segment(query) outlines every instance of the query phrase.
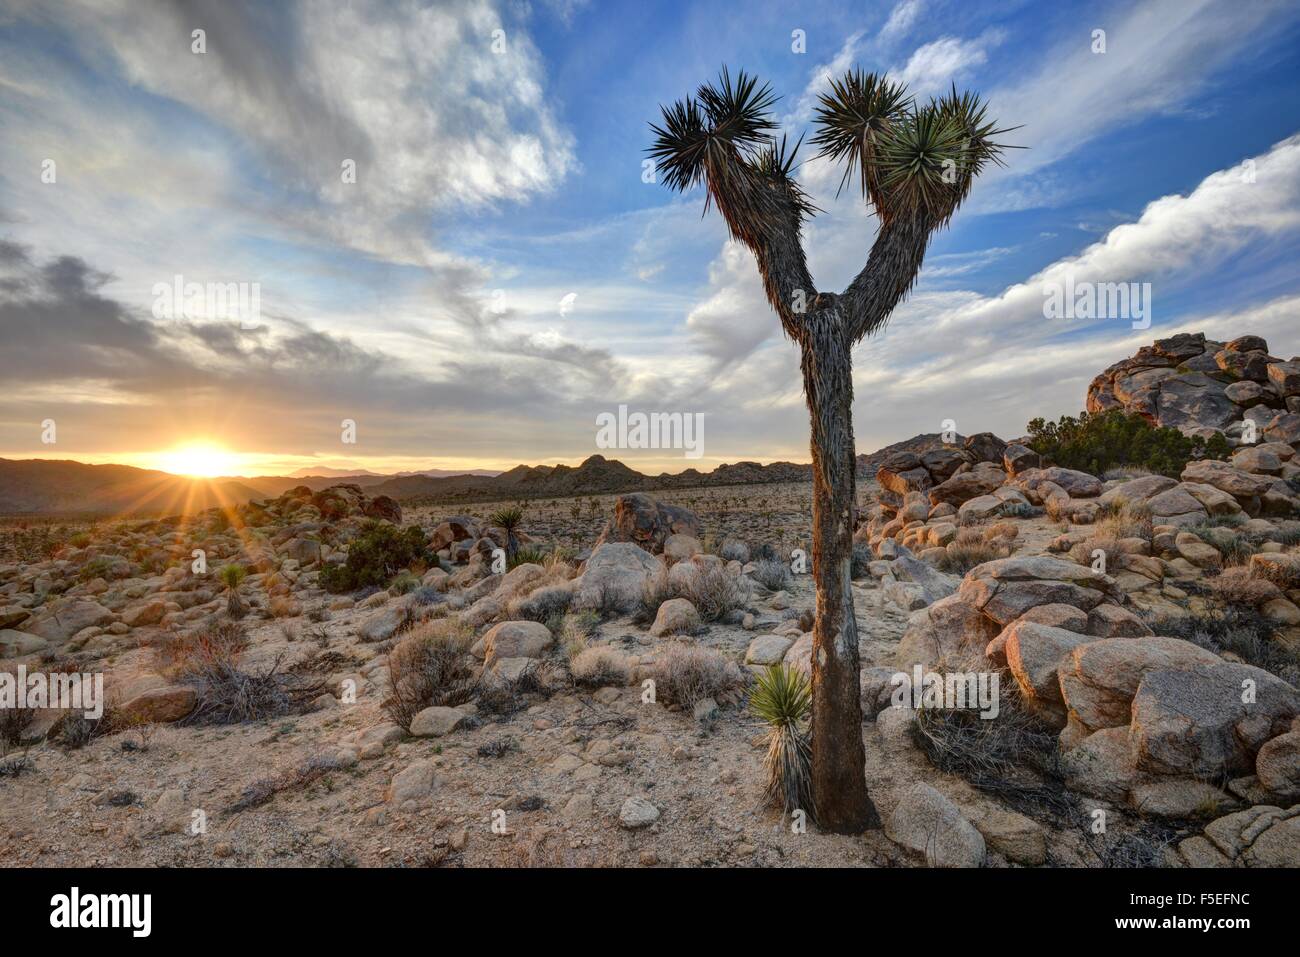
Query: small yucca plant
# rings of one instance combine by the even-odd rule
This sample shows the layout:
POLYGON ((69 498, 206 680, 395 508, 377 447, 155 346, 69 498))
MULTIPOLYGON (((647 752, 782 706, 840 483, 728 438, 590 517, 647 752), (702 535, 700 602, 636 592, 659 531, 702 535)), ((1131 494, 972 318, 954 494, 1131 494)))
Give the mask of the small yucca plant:
POLYGON ((749 699, 750 711, 770 725, 768 747, 764 762, 767 778, 766 794, 770 803, 780 805, 785 814, 801 809, 815 818, 811 790, 811 749, 806 724, 812 701, 811 688, 807 676, 801 671, 775 663, 759 676, 749 699))
POLYGON ((219 570, 219 579, 226 589, 227 593, 227 614, 232 618, 242 618, 247 612, 239 592, 239 587, 247 574, 247 570, 243 566, 235 564, 226 564, 219 570))
POLYGON ((518 549, 518 541, 516 533, 521 527, 524 515, 523 509, 517 505, 497 509, 489 518, 490 524, 504 530, 507 536, 506 551, 508 561, 513 561, 518 549))

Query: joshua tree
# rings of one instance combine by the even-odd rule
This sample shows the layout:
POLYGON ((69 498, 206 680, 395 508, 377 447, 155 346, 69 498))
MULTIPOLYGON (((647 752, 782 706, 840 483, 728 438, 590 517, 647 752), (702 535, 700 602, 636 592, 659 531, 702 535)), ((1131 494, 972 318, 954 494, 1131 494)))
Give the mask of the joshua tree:
POLYGON ((490 516, 489 521, 492 525, 501 528, 506 534, 506 542, 505 547, 507 562, 512 562, 518 550, 517 532, 521 527, 524 515, 522 507, 517 505, 500 508, 490 516))
POLYGON ((767 297, 787 336, 800 347, 804 389, 811 419, 811 452, 814 466, 813 567, 817 604, 813 657, 812 776, 813 815, 822 828, 847 834, 879 823, 866 789, 861 729, 858 644, 850 584, 852 541, 855 522, 855 452, 852 428, 852 347, 881 328, 916 279, 931 234, 945 225, 968 194, 973 180, 991 162, 1000 162, 999 135, 978 96, 955 91, 920 105, 901 86, 877 75, 850 71, 821 96, 812 142, 823 156, 845 163, 841 189, 855 174, 865 199, 873 207, 880 226, 864 267, 842 293, 818 292, 808 269, 800 237, 802 224, 817 211, 791 174, 800 143, 776 142, 771 88, 740 72, 733 81, 725 66, 717 83, 704 83, 694 95, 662 109, 662 126, 651 124, 656 139, 649 151, 666 186, 681 192, 701 184, 706 188, 705 209, 716 204, 732 237, 754 252, 767 297))

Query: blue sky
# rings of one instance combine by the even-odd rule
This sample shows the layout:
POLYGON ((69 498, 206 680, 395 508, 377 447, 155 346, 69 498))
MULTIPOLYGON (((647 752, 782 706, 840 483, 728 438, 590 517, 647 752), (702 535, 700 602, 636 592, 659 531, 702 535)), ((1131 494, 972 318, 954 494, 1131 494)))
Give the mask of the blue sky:
MULTIPOLYGON (((1019 435, 1029 417, 1077 412, 1091 376, 1153 338, 1179 331, 1265 335, 1278 356, 1299 352, 1300 280, 1294 263, 1300 210, 1300 7, 1282 2, 977 3, 937 0, 842 3, 629 3, 598 0, 290 3, 0 2, 0 325, 10 358, 0 366, 0 454, 156 463, 159 450, 201 439, 241 452, 240 471, 284 471, 312 464, 377 468, 508 467, 518 462, 576 462, 595 452, 595 415, 618 407, 705 414, 705 459, 626 449, 617 456, 646 471, 809 457, 796 353, 763 300, 751 254, 731 244, 698 193, 676 196, 641 178, 649 120, 726 65, 756 73, 781 95, 776 114, 792 136, 807 130, 826 76, 853 66, 890 73, 923 98, 955 84, 981 92, 1021 149, 979 183, 949 229, 934 237, 919 284, 885 330, 855 352, 855 418, 860 452, 956 421, 959 430, 1019 435), (1152 323, 1044 320, 1042 285, 1069 274, 1079 281, 1152 283, 1152 323), (262 312, 244 329, 230 315, 156 315, 156 284, 178 276, 203 283, 257 283, 262 312), (41 444, 41 421, 59 422, 57 446, 41 444), (357 444, 340 444, 341 419, 357 421, 357 444), (356 183, 341 181, 344 161, 356 162, 356 183), (204 29, 205 51, 193 52, 192 30, 204 29)), ((803 237, 818 288, 839 291, 864 264, 875 222, 856 194, 835 195, 840 172, 805 149, 799 178, 823 210, 803 237)))

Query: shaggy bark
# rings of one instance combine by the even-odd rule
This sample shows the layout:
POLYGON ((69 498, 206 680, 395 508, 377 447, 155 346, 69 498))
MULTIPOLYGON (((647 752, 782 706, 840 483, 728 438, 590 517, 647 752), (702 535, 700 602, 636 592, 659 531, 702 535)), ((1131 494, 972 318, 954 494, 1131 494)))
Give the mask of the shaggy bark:
POLYGON ((811 422, 811 449, 814 467, 813 523, 813 569, 817 610, 812 661, 813 710, 811 731, 813 756, 812 783, 816 819, 820 827, 837 833, 856 833, 880 823, 865 786, 865 758, 862 744, 858 638, 851 585, 851 557, 856 503, 855 450, 851 419, 852 396, 851 356, 839 312, 833 308, 811 320, 803 347, 802 369, 811 422))

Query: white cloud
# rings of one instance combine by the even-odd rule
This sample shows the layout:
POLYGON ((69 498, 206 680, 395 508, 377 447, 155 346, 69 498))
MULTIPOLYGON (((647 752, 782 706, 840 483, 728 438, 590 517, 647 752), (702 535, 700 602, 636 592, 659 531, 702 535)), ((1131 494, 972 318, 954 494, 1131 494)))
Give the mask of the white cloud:
POLYGON ((893 8, 887 21, 881 30, 879 36, 882 42, 888 41, 904 35, 914 23, 922 8, 922 0, 901 0, 893 8))
POLYGON ((990 113, 1003 125, 1021 127, 1005 139, 1028 149, 1015 151, 1006 169, 991 169, 975 187, 967 210, 987 212, 1054 204, 1070 192, 1071 184, 1057 180, 1043 182, 1045 168, 1077 151, 1102 134, 1177 107, 1196 96, 1208 78, 1236 57, 1261 29, 1276 29, 1297 17, 1297 7, 1282 0, 1260 0, 1250 3, 1223 3, 1216 0, 1152 0, 1114 14, 1072 19, 1076 30, 1042 49, 1039 69, 1012 82, 989 90, 990 113), (1091 30, 1104 27, 1108 35, 1105 54, 1091 53, 1091 30))
POLYGON ((63 12, 76 37, 115 58, 132 83, 191 108, 254 149, 280 184, 317 203, 302 223, 337 242, 397 262, 438 265, 445 257, 426 240, 431 215, 518 201, 553 190, 576 165, 572 137, 562 128, 545 99, 541 58, 524 31, 508 26, 489 0, 465 0, 456 4, 388 3, 371 0, 342 4, 296 3, 263 8, 234 3, 208 6, 200 15, 181 5, 140 4, 129 0, 74 1, 63 12), (206 53, 191 52, 191 30, 206 29, 206 53), (342 167, 347 159, 356 163, 355 183, 345 182, 342 167))
POLYGON ((959 81, 974 68, 987 62, 987 50, 1001 41, 1001 35, 995 31, 989 31, 977 39, 965 40, 952 37, 944 37, 917 48, 902 69, 895 72, 896 77, 908 86, 908 90, 919 97, 943 92, 951 82, 959 81))

